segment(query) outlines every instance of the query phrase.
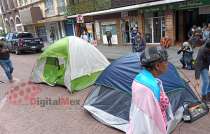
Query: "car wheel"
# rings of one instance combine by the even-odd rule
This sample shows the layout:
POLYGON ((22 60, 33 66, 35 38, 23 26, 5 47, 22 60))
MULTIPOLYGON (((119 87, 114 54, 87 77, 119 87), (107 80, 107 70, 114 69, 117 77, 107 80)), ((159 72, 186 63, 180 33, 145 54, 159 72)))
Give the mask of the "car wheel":
POLYGON ((15 54, 18 55, 20 54, 20 52, 16 47, 15 52, 15 54))

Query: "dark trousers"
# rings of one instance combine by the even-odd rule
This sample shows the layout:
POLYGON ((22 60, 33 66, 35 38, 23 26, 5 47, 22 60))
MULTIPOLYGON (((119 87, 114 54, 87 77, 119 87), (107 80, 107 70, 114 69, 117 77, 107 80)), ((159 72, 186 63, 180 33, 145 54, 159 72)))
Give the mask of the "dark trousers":
POLYGON ((180 60, 181 64, 182 63, 184 69, 185 67, 190 70, 192 69, 192 65, 193 57, 192 53, 186 53, 188 52, 184 53, 181 59, 180 60))
POLYGON ((108 46, 111 46, 112 45, 111 38, 109 37, 107 37, 108 46))

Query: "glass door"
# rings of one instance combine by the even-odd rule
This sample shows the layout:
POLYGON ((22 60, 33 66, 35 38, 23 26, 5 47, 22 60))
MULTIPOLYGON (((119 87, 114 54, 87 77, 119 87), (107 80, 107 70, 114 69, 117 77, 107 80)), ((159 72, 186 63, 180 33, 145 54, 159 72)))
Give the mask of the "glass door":
POLYGON ((147 43, 159 43, 161 38, 165 36, 165 22, 164 17, 154 17, 150 18, 146 18, 145 21, 145 39, 147 43))

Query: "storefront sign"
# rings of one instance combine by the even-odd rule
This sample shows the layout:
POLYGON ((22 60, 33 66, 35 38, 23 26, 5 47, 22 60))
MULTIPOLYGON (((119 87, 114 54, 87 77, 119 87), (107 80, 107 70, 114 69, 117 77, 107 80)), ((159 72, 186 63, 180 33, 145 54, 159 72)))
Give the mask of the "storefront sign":
POLYGON ((84 23, 84 17, 82 15, 78 15, 76 19, 77 19, 77 23, 84 23))

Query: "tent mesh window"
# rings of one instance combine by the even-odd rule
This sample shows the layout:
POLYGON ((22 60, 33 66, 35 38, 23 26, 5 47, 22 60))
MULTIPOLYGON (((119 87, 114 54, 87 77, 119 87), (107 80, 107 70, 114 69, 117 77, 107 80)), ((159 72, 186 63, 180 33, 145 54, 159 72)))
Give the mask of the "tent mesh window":
POLYGON ((47 57, 46 64, 50 65, 54 65, 59 67, 59 62, 58 58, 52 57, 47 57))

